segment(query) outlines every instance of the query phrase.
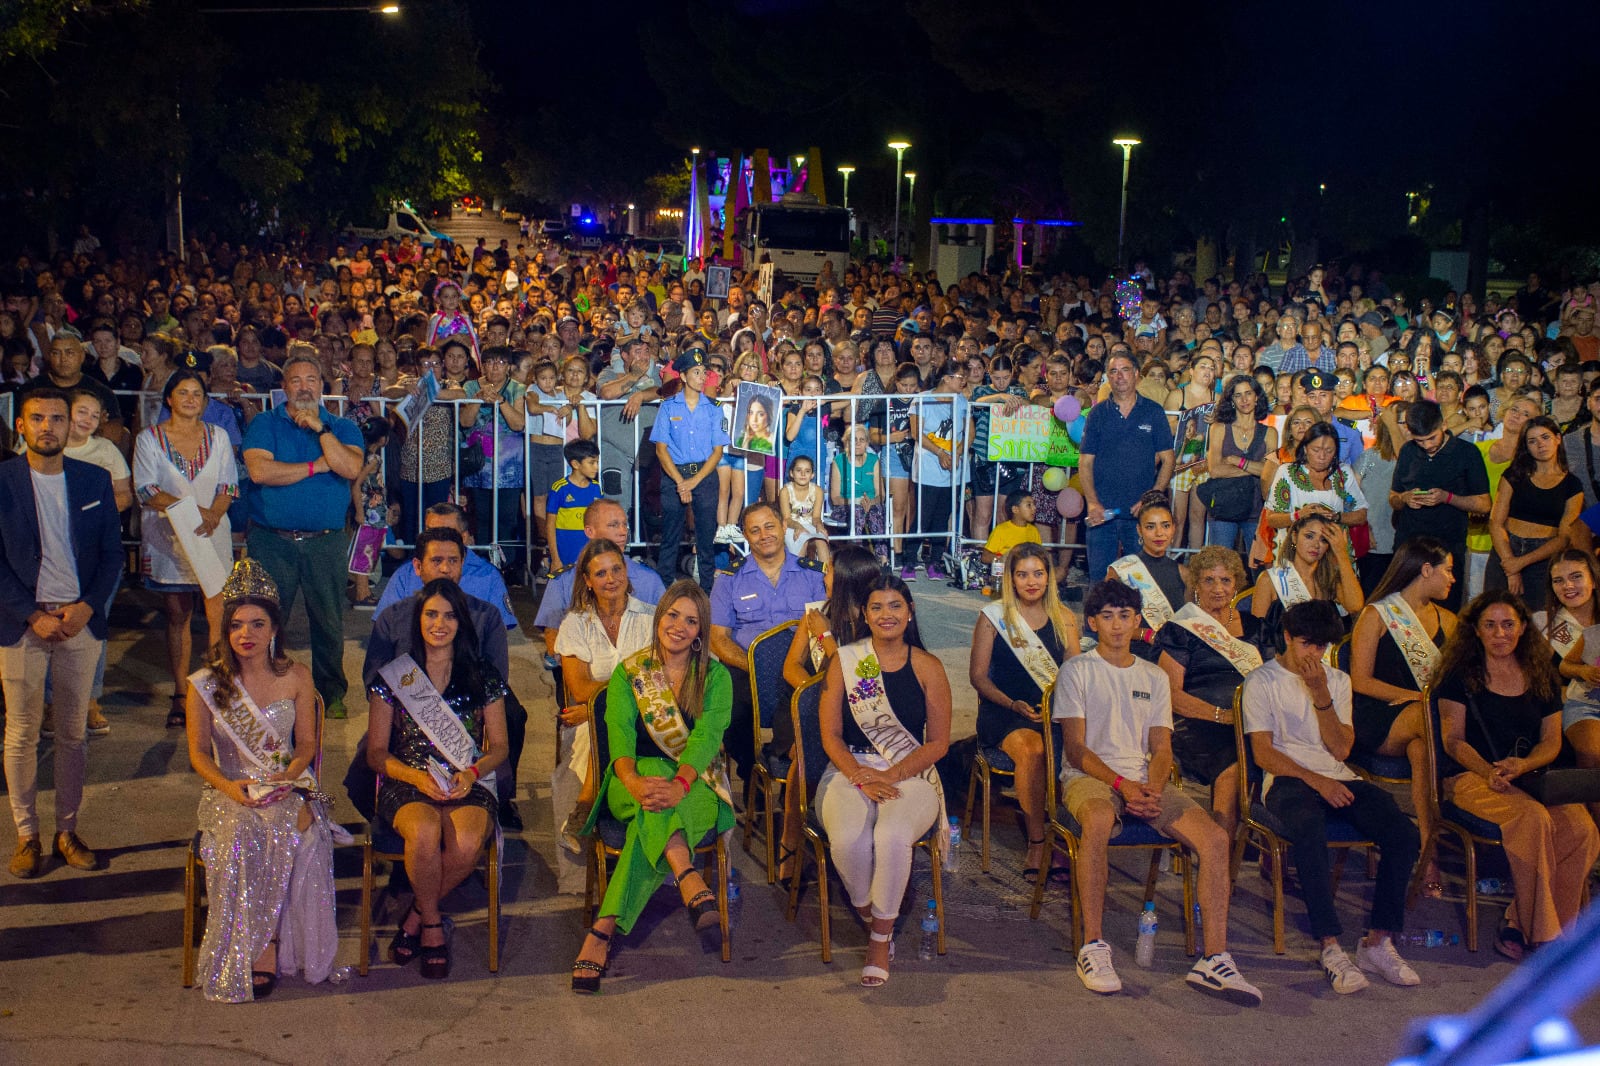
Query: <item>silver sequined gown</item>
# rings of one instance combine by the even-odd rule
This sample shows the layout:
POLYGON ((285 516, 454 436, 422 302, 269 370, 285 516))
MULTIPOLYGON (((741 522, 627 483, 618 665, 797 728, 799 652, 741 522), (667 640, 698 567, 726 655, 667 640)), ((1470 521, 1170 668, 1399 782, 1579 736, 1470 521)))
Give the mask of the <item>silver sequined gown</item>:
MULTIPOLYGON (((297 793, 263 808, 244 808, 208 786, 203 789, 197 815, 209 905, 199 962, 205 998, 225 1002, 247 1002, 253 1000, 251 972, 255 961, 275 936, 279 939, 278 971, 289 976, 303 970, 306 982, 316 984, 329 978, 338 946, 332 861, 332 840, 325 814, 319 812, 306 832, 297 829, 302 800, 297 793)), ((223 774, 235 781, 259 772, 221 730, 212 733, 216 761, 223 774)), ((295 702, 287 698, 267 705, 262 711, 282 737, 293 733, 295 702)))

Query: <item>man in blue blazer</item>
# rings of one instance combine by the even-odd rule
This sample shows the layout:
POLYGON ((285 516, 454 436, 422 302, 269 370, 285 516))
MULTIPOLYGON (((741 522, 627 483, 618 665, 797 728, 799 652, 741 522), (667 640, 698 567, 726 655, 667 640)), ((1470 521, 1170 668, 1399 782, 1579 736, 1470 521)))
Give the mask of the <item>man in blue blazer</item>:
POLYGON ((26 457, 0 462, 0 672, 7 710, 4 739, 4 771, 19 843, 9 869, 16 878, 36 877, 43 871, 43 856, 35 804, 39 739, 46 677, 51 676, 55 730, 54 751, 56 855, 76 869, 95 869, 98 860, 75 833, 85 774, 87 709, 94 674, 107 629, 105 610, 123 564, 118 516, 109 475, 98 466, 64 457, 70 411, 67 396, 56 388, 33 389, 22 400, 15 427, 27 446, 26 457))

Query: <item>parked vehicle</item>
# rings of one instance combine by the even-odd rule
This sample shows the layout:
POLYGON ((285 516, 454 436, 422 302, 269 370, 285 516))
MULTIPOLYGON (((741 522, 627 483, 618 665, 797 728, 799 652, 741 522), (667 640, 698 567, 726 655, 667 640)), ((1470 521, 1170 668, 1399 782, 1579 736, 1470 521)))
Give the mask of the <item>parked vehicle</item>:
POLYGON ((832 261, 835 277, 842 277, 849 264, 851 214, 847 209, 821 204, 811 194, 791 191, 779 202, 752 205, 743 218, 743 247, 746 265, 754 267, 768 260, 787 277, 802 284, 814 284, 825 261, 832 261))
POLYGON ((439 240, 447 238, 433 231, 409 205, 396 205, 379 225, 368 227, 348 227, 347 232, 351 237, 365 241, 396 240, 406 236, 414 238, 424 247, 431 247, 439 240))

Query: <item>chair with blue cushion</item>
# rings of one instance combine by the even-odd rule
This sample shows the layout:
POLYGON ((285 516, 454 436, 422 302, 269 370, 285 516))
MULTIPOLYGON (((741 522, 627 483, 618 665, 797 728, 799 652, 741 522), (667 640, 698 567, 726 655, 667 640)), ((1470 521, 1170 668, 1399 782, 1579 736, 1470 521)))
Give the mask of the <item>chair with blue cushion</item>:
POLYGON ((1438 768, 1446 762, 1437 697, 1430 686, 1423 694, 1424 747, 1432 830, 1423 841, 1418 863, 1408 893, 1408 907, 1414 904, 1422 887, 1426 869, 1436 857, 1438 846, 1446 834, 1454 837, 1465 857, 1465 931, 1467 947, 1471 951, 1478 951, 1476 911, 1479 902, 1476 849, 1478 845, 1503 846, 1503 839, 1499 825, 1468 812, 1454 804, 1444 793, 1438 768))
MULTIPOLYGON (((813 801, 818 784, 830 761, 822 742, 820 710, 826 675, 820 673, 795 690, 790 704, 795 723, 797 784, 801 785, 796 796, 804 839, 810 843, 817 872, 821 958, 824 963, 831 962, 831 930, 829 904, 828 857, 828 840, 813 801)), ((931 860, 932 888, 938 921, 937 953, 942 956, 947 953, 941 864, 934 850, 937 823, 914 846, 927 850, 931 860)), ((796 920, 806 850, 802 846, 791 876, 787 919, 792 922, 796 920)))
POLYGON ((1244 614, 1250 612, 1253 604, 1253 589, 1247 589, 1235 595, 1230 605, 1239 613, 1244 614))
POLYGON ((983 747, 980 742, 974 754, 969 778, 967 803, 963 820, 963 836, 970 840, 972 820, 975 803, 982 796, 982 829, 981 870, 988 874, 990 867, 992 789, 994 775, 1015 778, 1015 764, 1010 755, 1000 748, 983 747))
MULTIPOLYGON (((1263 774, 1255 764, 1244 730, 1243 694, 1245 687, 1242 683, 1234 694, 1234 726, 1237 760, 1246 771, 1238 775, 1240 795, 1240 824, 1235 836, 1229 883, 1236 883, 1246 846, 1253 845, 1272 857, 1273 913, 1273 940, 1275 954, 1285 954, 1285 906, 1283 885, 1286 857, 1291 846, 1281 823, 1266 806, 1263 799, 1263 774)), ((1353 848, 1375 848, 1375 844, 1358 832, 1348 820, 1336 812, 1328 812, 1325 821, 1328 848, 1340 849, 1340 857, 1332 872, 1333 884, 1336 890, 1345 855, 1353 848)))
MULTIPOLYGON (((1388 785, 1410 785, 1412 771, 1407 756, 1388 756, 1354 749, 1346 762, 1360 777, 1374 783, 1388 785)), ((1335 655, 1337 668, 1348 675, 1351 670, 1351 646, 1352 636, 1348 635, 1336 647, 1335 655)))
MULTIPOLYGON (((1045 757, 1046 810, 1050 815, 1046 828, 1046 853, 1038 871, 1029 917, 1037 920, 1040 914, 1054 850, 1064 850, 1068 858, 1066 888, 1071 909, 1071 946, 1074 954, 1082 947, 1084 933, 1082 899, 1074 884, 1078 853, 1081 846, 1081 827, 1058 799, 1058 760, 1053 729, 1043 730, 1045 757)), ((1153 901, 1162 852, 1171 852, 1176 870, 1181 864, 1186 951, 1192 957, 1196 950, 1194 911, 1196 900, 1196 865, 1191 862, 1182 862, 1185 847, 1182 843, 1159 832, 1143 820, 1129 816, 1124 819, 1121 830, 1109 840, 1108 849, 1147 849, 1151 853, 1143 898, 1146 903, 1153 901)), ((1049 709, 1054 686, 1042 696, 1041 706, 1049 709)))
MULTIPOLYGON (((605 795, 601 794, 595 800, 598 809, 588 847, 583 924, 586 930, 594 924, 596 912, 607 889, 610 859, 619 855, 626 841, 628 824, 611 815, 605 795)), ((729 864, 725 838, 713 826, 693 849, 696 856, 714 855, 717 868, 716 877, 712 886, 717 898, 722 947, 721 954, 723 963, 731 962, 731 939, 728 896, 729 864)), ((607 690, 602 687, 591 700, 588 726, 591 740, 590 779, 598 784, 611 763, 608 732, 605 721, 607 690)))
POLYGON ((788 621, 763 632, 753 640, 747 652, 747 665, 754 719, 754 758, 746 790, 742 847, 749 854, 759 808, 765 840, 767 883, 772 885, 778 877, 775 852, 775 812, 782 810, 784 788, 790 766, 788 752, 766 754, 764 744, 776 714, 786 713, 789 686, 783 677, 783 667, 798 621, 788 621))

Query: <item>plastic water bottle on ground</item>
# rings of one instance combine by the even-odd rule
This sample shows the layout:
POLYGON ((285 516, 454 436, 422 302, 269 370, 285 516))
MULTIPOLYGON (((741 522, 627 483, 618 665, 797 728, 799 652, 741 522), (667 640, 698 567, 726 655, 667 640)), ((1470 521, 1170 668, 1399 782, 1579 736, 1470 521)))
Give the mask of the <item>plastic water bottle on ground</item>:
POLYGON ((1135 956, 1137 964, 1145 968, 1152 968, 1154 960, 1155 944, 1158 929, 1158 921, 1153 902, 1146 902, 1139 919, 1135 956))
POLYGON ((741 897, 740 887, 738 881, 737 869, 730 866, 728 876, 727 898, 730 905, 739 901, 741 897))
POLYGON ((1409 934, 1402 939, 1409 945, 1430 948, 1459 945, 1460 939, 1459 934, 1446 934, 1442 930, 1431 929, 1409 934))
POLYGON ((920 960, 930 960, 935 959, 937 952, 938 919, 936 901, 929 899, 920 924, 920 939, 918 956, 920 960))
POLYGON ((960 819, 952 816, 949 820, 950 837, 948 849, 944 861, 944 870, 952 872, 958 869, 960 860, 961 834, 960 819))
POLYGON ((1498 878, 1485 878, 1477 881, 1477 893, 1488 895, 1506 895, 1511 893, 1511 885, 1505 880, 1498 878))
POLYGON ((1197 934, 1202 930, 1202 913, 1200 904, 1197 901, 1193 906, 1193 925, 1197 934))

